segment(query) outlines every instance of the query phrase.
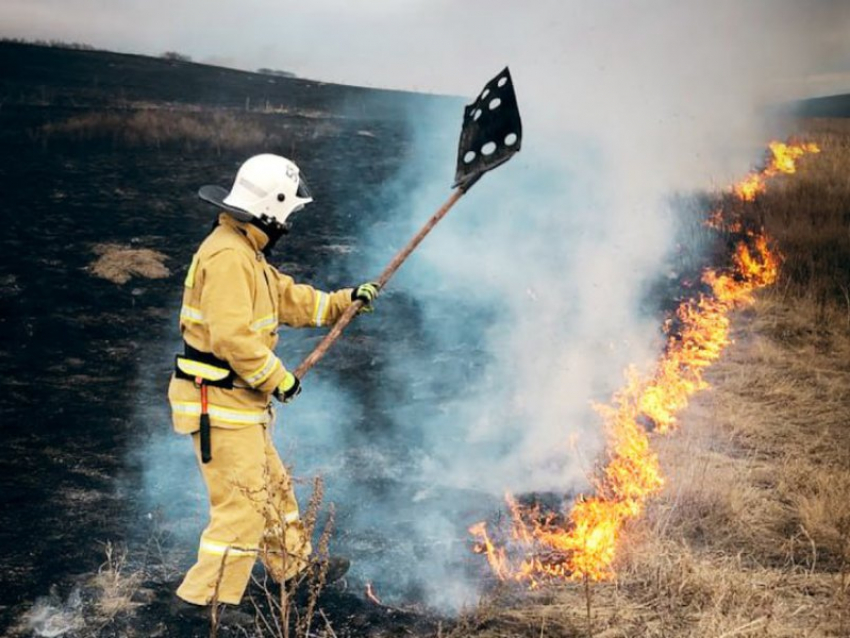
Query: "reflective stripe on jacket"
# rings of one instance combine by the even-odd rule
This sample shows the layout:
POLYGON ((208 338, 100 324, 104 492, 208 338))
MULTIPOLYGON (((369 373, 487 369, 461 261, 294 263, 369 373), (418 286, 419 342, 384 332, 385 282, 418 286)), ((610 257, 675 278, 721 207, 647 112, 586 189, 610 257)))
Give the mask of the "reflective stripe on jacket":
MULTIPOLYGON (((284 365, 274 352, 278 339, 278 324, 296 327, 332 325, 351 303, 351 289, 345 289, 330 293, 321 292, 307 285, 298 284, 269 264, 261 251, 267 241, 265 234, 253 225, 241 223, 222 212, 219 226, 204 240, 194 257, 186 278, 179 322, 183 339, 195 349, 212 354, 228 363, 237 375, 234 389, 209 387, 209 410, 212 427, 233 428, 268 422, 272 416, 269 407, 270 395, 286 375, 284 365)), ((191 381, 172 377, 168 392, 175 431, 190 433, 199 430, 200 392, 191 381)))

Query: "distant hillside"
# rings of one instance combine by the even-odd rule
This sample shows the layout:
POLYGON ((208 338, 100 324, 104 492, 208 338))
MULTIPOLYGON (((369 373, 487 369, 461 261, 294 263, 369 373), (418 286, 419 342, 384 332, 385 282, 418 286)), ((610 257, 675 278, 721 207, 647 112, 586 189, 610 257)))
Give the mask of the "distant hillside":
POLYGON ((850 94, 844 94, 810 99, 799 101, 796 105, 796 113, 802 117, 822 117, 845 118, 850 117, 850 94))
POLYGON ((282 104, 300 111, 328 111, 332 105, 337 115, 350 114, 358 118, 373 119, 398 118, 412 102, 439 101, 445 97, 331 84, 311 80, 248 72, 187 61, 101 51, 68 49, 13 42, 0 42, 0 101, 4 104, 67 107, 137 106, 146 102, 250 109, 275 108, 282 104))

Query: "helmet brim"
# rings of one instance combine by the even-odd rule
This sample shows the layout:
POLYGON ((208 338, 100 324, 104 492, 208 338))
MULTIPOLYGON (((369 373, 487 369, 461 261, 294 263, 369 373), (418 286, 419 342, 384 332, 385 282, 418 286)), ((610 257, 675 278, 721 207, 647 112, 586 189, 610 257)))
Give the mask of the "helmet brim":
POLYGON ((222 187, 214 185, 207 185, 201 187, 198 192, 198 196, 201 200, 224 210, 240 221, 248 222, 256 218, 255 216, 245 210, 223 202, 229 194, 228 190, 222 187))

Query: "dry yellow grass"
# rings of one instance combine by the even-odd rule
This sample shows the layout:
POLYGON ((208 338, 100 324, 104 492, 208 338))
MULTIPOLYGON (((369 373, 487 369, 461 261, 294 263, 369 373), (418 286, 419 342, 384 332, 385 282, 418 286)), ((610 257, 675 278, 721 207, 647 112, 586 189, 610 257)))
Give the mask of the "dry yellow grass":
POLYGON ((669 482, 645 517, 630 527, 620 552, 617 582, 591 585, 591 628, 587 626, 585 587, 579 583, 535 594, 506 589, 497 592, 457 628, 454 635, 498 636, 697 637, 767 636, 772 637, 848 636, 850 617, 847 594, 850 559, 850 396, 850 337, 843 331, 819 334, 831 344, 827 349, 805 338, 799 343, 782 341, 784 331, 809 330, 816 309, 795 313, 787 305, 762 299, 752 311, 735 316, 736 342, 710 373, 714 389, 699 396, 682 417, 682 431, 654 441, 669 482))
POLYGON ((142 576, 140 572, 127 569, 127 552, 108 543, 104 547, 106 560, 93 579, 93 583, 97 589, 99 594, 96 599, 98 616, 104 622, 108 622, 120 613, 124 613, 138 607, 139 603, 134 601, 134 596, 140 585, 142 576))
POLYGON ((733 316, 733 343, 707 375, 714 389, 700 394, 681 416, 682 430, 665 437, 652 437, 668 482, 662 494, 652 502, 646 515, 629 527, 618 557, 617 582, 593 584, 588 590, 580 582, 534 593, 505 588, 495 591, 454 629, 453 636, 505 637, 510 636, 683 637, 724 638, 756 636, 773 638, 850 636, 850 265, 850 122, 813 121, 806 124, 805 137, 819 142, 824 153, 807 158, 795 178, 772 182, 767 196, 737 210, 745 217, 764 225, 785 257, 779 285, 762 294, 754 307, 733 316), (586 616, 589 593, 591 617, 586 616))
POLYGON ((106 141, 116 145, 166 147, 174 147, 192 150, 197 147, 240 149, 256 148, 274 142, 262 127, 244 117, 238 117, 222 110, 143 108, 137 110, 115 110, 89 113, 73 116, 63 121, 44 125, 38 133, 44 144, 60 141, 87 143, 106 141))
POLYGON ((133 248, 115 244, 98 244, 94 250, 99 256, 89 267, 90 273, 118 284, 124 284, 134 276, 150 279, 159 279, 168 277, 170 272, 163 262, 167 259, 165 255, 154 250, 142 248, 133 248))

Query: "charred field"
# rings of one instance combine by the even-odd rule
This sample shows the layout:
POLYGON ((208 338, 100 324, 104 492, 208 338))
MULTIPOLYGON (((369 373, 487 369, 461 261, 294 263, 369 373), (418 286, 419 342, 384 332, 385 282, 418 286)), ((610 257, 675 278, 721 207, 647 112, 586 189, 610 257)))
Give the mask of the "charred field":
MULTIPOLYGON (((0 630, 60 636, 63 632, 46 621, 36 630, 19 625, 20 616, 38 599, 59 601, 65 608, 99 589, 90 580, 105 563, 104 547, 116 539, 141 549, 130 554, 147 556, 147 539, 158 538, 156 517, 133 495, 142 478, 137 448, 156 431, 170 426, 151 417, 138 397, 150 391, 150 410, 161 416, 176 334, 174 310, 179 304, 180 286, 194 249, 210 227, 215 214, 197 201, 195 193, 201 183, 226 183, 246 156, 273 148, 296 159, 310 174, 322 212, 287 243, 284 259, 291 275, 330 289, 351 284, 353 273, 323 267, 328 258, 353 249, 351 214, 404 163, 409 144, 405 113, 412 108, 458 107, 453 99, 359 89, 142 57, 4 43, 0 45, 0 134, 4 151, 0 163, 0 180, 7 195, 3 211, 3 257, 0 261, 0 365, 10 384, 0 400, 3 425, 0 544, 8 549, 0 562, 0 630)), ((368 343, 354 329, 351 341, 326 363, 329 375, 352 368, 368 343)), ((156 611, 150 620, 104 630, 103 635, 197 635, 156 627, 156 611)), ((338 593, 334 608, 367 624, 379 609, 366 610, 357 594, 338 593)), ((404 299, 389 300, 405 317, 404 330, 416 333, 416 308, 404 299)), ((407 628, 423 622, 417 615, 403 615, 407 628)), ((315 341, 298 344, 302 355, 315 341)), ((64 631, 80 631, 68 620, 64 631)), ((165 569, 158 578, 176 577, 165 569)), ((380 354, 369 367, 380 368, 380 354)), ((353 377, 354 386, 370 381, 353 377)))
MULTIPOLYGON (((183 524, 173 517, 182 507, 196 525, 199 493, 181 495, 162 513, 138 496, 146 468, 138 450, 168 428, 165 391, 178 338, 175 317, 186 267, 214 217, 194 196, 199 184, 227 183, 245 156, 274 149, 302 165, 317 196, 316 214, 287 238, 277 261, 295 277, 332 290, 357 280, 338 257, 359 250, 356 233, 362 208, 373 210, 371 224, 398 224, 371 200, 376 189, 398 176, 412 150, 409 112, 460 111, 462 100, 341 86, 146 57, 0 43, 0 180, 4 194, 0 284, 0 367, 7 386, 0 399, 4 435, 0 457, 0 630, 11 636, 207 636, 210 627, 171 619, 170 593, 196 548, 179 540, 183 524)), ((734 342, 708 375, 713 389, 699 395, 683 415, 681 432, 658 442, 658 455, 671 483, 629 529, 611 583, 563 583, 533 591, 493 579, 481 603, 451 619, 417 605, 372 602, 363 596, 363 579, 325 590, 312 635, 333 636, 843 636, 850 635, 850 477, 850 375, 846 356, 850 351, 850 191, 844 177, 850 169, 850 126, 843 119, 800 119, 795 134, 818 142, 824 151, 754 202, 738 205, 736 215, 771 234, 784 260, 778 282, 732 318, 734 342)), ((370 329, 354 328, 322 366, 340 385, 368 400, 387 365, 377 341, 427 349, 416 299, 388 291, 370 329)), ((421 499, 416 487, 370 475, 368 450, 343 467, 366 497, 337 511, 338 530, 369 500, 421 499)), ((729 258, 729 248, 704 230, 700 216, 715 198, 708 193, 681 207, 695 219, 682 225, 705 250, 671 265, 686 279, 698 280, 701 268, 729 258)), ((350 536, 342 541, 391 572, 403 571, 389 540, 350 536)), ((460 527, 500 509, 501 503, 471 492, 451 493, 460 527)), ((685 293, 680 280, 659 282, 655 295, 659 324, 685 293)), ((469 372, 481 356, 474 342, 444 356, 443 365, 469 372)), ((397 450, 405 445, 379 413, 355 426, 386 437, 397 450)), ((566 495, 529 494, 520 499, 556 508, 566 495)), ((291 340, 293 361, 309 351, 316 337, 291 340)), ((468 551, 468 569, 489 578, 482 559, 468 551)), ((416 583, 402 584, 397 600, 417 600, 416 583)), ((251 589, 263 612, 263 593, 251 589)))

